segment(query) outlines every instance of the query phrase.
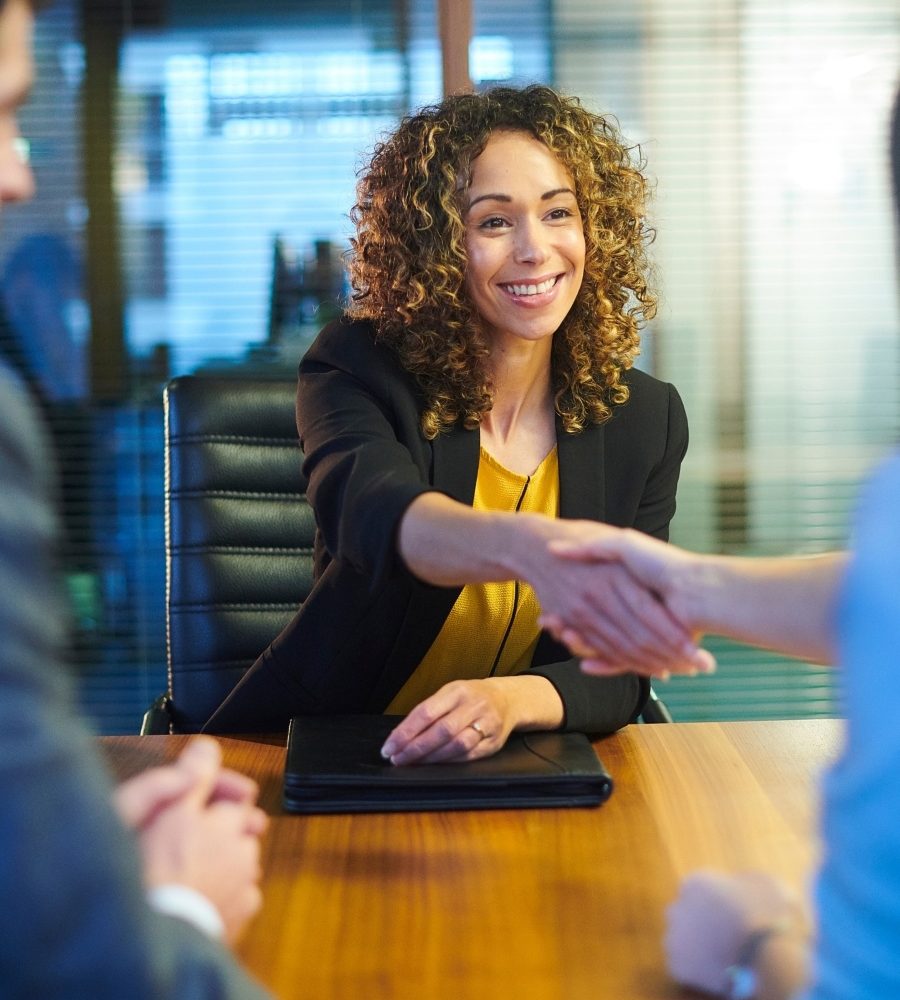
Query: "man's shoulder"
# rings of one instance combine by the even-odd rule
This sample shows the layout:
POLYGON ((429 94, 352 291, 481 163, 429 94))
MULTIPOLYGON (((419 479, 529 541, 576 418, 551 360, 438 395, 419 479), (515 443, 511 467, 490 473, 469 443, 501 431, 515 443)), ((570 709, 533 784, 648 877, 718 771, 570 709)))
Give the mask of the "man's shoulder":
POLYGON ((44 487, 49 488, 51 481, 48 458, 47 440, 35 407, 23 382, 8 366, 0 361, 0 461, 4 477, 20 473, 38 474, 44 487))

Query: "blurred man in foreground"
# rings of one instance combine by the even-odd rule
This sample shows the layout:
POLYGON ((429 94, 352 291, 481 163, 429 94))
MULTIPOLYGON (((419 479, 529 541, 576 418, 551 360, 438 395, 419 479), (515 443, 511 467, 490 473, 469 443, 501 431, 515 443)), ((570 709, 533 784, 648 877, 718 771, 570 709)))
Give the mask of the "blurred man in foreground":
MULTIPOLYGON (((252 781, 222 768, 219 746, 210 738, 193 741, 175 764, 147 771, 113 791, 89 734, 75 717, 71 688, 63 667, 66 617, 54 563, 56 530, 48 445, 24 390, 9 370, 0 365, 0 819, 0 874, 4 903, 0 917, 0 994, 10 998, 230 998, 259 998, 265 995, 237 966, 217 938, 232 942, 260 904, 259 840, 267 818, 255 805, 257 790, 252 781)), ((18 133, 16 112, 31 86, 33 8, 26 0, 0 0, 0 203, 29 199, 35 188, 18 133)))

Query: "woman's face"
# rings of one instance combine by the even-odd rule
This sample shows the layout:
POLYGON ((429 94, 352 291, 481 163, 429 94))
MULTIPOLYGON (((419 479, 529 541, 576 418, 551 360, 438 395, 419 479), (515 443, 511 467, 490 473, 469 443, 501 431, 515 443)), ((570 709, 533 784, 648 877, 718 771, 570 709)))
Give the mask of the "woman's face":
POLYGON ((558 159, 541 142, 524 132, 503 131, 494 133, 473 163, 465 217, 468 261, 465 284, 489 336, 496 342, 506 338, 535 342, 551 338, 571 309, 581 285, 584 271, 585 245, 582 223, 571 176, 558 159))

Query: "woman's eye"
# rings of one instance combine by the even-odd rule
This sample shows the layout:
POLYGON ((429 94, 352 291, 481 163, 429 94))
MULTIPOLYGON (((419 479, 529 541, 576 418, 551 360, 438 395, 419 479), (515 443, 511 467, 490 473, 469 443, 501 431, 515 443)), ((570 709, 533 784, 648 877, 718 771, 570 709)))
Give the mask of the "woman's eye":
POLYGON ((549 217, 554 220, 565 219, 573 216, 572 210, 565 208, 558 208, 553 210, 549 213, 549 217))
POLYGON ((479 224, 479 228, 484 229, 496 229, 504 227, 506 224, 506 220, 501 217, 491 217, 484 220, 479 224))

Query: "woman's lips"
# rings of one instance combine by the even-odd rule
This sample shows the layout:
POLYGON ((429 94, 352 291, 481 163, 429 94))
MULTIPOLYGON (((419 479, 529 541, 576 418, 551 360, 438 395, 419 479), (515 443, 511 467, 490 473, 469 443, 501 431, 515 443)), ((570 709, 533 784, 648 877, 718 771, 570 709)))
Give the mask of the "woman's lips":
POLYGON ((530 307, 538 307, 546 304, 554 299, 562 275, 559 274, 537 280, 503 282, 498 285, 508 299, 519 305, 530 307))

